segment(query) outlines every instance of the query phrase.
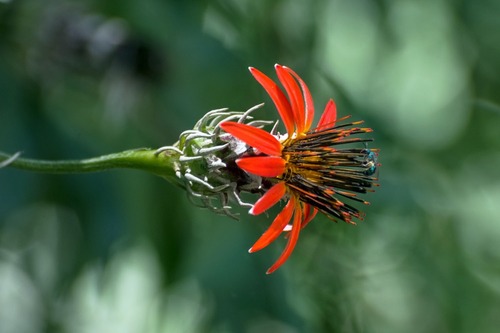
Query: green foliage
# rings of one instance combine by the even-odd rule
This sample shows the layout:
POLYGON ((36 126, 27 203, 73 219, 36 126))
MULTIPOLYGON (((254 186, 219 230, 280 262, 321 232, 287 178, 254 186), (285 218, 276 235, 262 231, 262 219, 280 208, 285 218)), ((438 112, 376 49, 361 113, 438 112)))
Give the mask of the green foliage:
POLYGON ((470 332, 497 332, 500 307, 500 224, 496 215, 500 194, 498 167, 500 160, 500 47, 500 5, 499 1, 300 0, 138 1, 10 1, 0 1, 0 150, 42 159, 80 159, 134 148, 170 145, 209 110, 224 107, 240 111, 264 101, 266 105, 254 114, 273 121, 278 116, 270 100, 246 70, 250 64, 270 74, 275 62, 290 66, 307 81, 319 111, 331 96, 337 102, 339 116, 351 114, 375 130, 373 147, 380 147, 379 189, 365 198, 371 202, 365 221, 355 227, 318 218, 305 229, 290 260, 271 277, 264 274, 286 242, 282 239, 263 251, 250 255, 246 251, 271 222, 273 214, 256 218, 240 211, 240 223, 191 206, 183 191, 152 175, 127 170, 85 175, 42 175, 7 168, 0 171, 0 332, 470 332))

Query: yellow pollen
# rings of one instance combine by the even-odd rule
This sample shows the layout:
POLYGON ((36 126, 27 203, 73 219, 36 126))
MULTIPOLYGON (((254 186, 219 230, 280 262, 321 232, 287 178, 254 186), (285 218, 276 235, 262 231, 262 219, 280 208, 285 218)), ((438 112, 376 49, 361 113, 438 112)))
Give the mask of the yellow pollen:
POLYGON ((322 167, 318 162, 322 159, 317 155, 308 155, 307 153, 299 152, 284 152, 282 157, 286 162, 286 170, 283 177, 283 180, 287 181, 295 175, 299 175, 313 182, 319 183, 322 177, 321 173, 316 170, 322 167))

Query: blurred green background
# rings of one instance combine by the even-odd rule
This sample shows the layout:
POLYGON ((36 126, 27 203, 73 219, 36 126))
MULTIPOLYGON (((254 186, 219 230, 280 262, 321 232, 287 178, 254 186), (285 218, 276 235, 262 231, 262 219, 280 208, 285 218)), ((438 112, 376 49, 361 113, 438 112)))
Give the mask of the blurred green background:
POLYGON ((174 143, 181 131, 191 128, 207 110, 223 107, 242 111, 261 102, 268 103, 257 115, 268 120, 277 118, 272 103, 246 69, 253 65, 275 78, 273 66, 277 62, 294 68, 308 83, 320 110, 331 96, 336 100, 340 115, 351 114, 374 129, 375 147, 381 148, 380 188, 366 197, 373 205, 366 207, 367 218, 355 227, 319 217, 304 231, 290 260, 271 277, 263 274, 280 254, 285 242, 282 238, 261 252, 250 255, 246 251, 272 221, 272 216, 252 217, 240 208, 240 222, 193 207, 181 190, 152 175, 127 170, 83 175, 43 175, 8 169, 0 169, 0 332, 497 332, 500 325, 500 170, 500 2, 496 0, 338 0, 117 1, 64 1, 0 0, 0 150, 11 153, 22 151, 26 157, 49 159, 85 158, 138 147, 157 147, 174 143))

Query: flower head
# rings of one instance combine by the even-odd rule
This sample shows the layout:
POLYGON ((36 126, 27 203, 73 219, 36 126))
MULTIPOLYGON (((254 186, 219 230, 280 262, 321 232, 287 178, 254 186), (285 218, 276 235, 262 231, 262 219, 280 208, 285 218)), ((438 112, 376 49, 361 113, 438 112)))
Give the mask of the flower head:
POLYGON ((262 177, 261 187, 265 192, 250 210, 250 214, 257 215, 263 213, 281 200, 288 201, 283 209, 276 217, 270 226, 248 251, 254 252, 262 249, 278 238, 282 232, 289 232, 287 245, 279 258, 266 273, 271 274, 286 261, 296 245, 300 231, 314 218, 318 211, 333 219, 355 224, 354 219, 363 220, 363 215, 357 208, 342 200, 346 198, 366 204, 370 203, 358 197, 356 193, 367 193, 374 184, 378 150, 366 148, 366 144, 356 147, 355 143, 364 143, 373 140, 356 137, 354 135, 372 132, 370 128, 359 127, 363 121, 344 122, 348 117, 337 120, 336 106, 333 100, 329 100, 317 125, 313 128, 314 109, 313 100, 307 85, 292 69, 277 64, 275 67, 278 78, 283 87, 284 91, 270 78, 255 68, 249 67, 250 72, 271 97, 284 124, 286 131, 284 135, 271 134, 262 129, 238 122, 227 121, 219 124, 223 130, 253 148, 239 157, 236 161, 237 166, 248 174, 262 177))
POLYGON ((175 179, 169 179, 185 189, 191 202, 199 207, 206 208, 216 213, 226 215, 236 219, 239 217, 233 211, 230 202, 235 202, 242 206, 254 206, 241 200, 240 193, 245 192, 253 193, 260 192, 262 177, 250 174, 237 167, 235 161, 248 151, 248 145, 229 134, 221 131, 220 124, 232 120, 242 123, 247 123, 249 128, 256 130, 265 125, 270 125, 272 121, 253 120, 251 113, 261 107, 263 103, 255 106, 244 112, 240 111, 230 111, 226 108, 213 110, 204 115, 195 125, 193 129, 184 131, 180 134, 178 142, 171 146, 165 146, 156 150, 156 155, 162 154, 168 156, 173 161, 173 167, 175 174, 175 179))

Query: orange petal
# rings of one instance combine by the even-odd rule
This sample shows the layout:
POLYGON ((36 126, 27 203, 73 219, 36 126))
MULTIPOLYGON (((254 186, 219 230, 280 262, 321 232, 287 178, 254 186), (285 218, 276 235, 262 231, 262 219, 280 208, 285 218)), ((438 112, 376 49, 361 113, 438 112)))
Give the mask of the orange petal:
POLYGON ((255 243, 250 249, 249 252, 252 253, 260 250, 267 246, 277 238, 283 231, 283 230, 290 220, 295 206, 295 198, 292 196, 284 208, 276 217, 271 225, 262 235, 255 243))
POLYGON ((274 177, 281 176, 285 171, 286 161, 280 157, 274 156, 258 156, 256 157, 246 157, 236 160, 237 165, 242 169, 252 174, 263 177, 274 177))
POLYGON ((277 86, 275 82, 267 76, 258 70, 252 67, 249 67, 250 72, 258 82, 259 82, 269 95, 273 101, 282 120, 288 133, 291 134, 295 131, 294 130, 293 113, 289 102, 284 94, 281 89, 277 86))
POLYGON ((294 119, 295 126, 298 133, 302 133, 304 129, 305 123, 305 118, 304 101, 301 90, 293 76, 282 66, 276 63, 275 68, 279 79, 286 91, 288 95, 290 102, 294 119))
POLYGON ((318 211, 317 209, 312 206, 308 204, 305 204, 304 213, 304 219, 301 224, 301 228, 303 229, 316 215, 318 211))
MULTIPOLYGON (((317 215, 318 211, 318 210, 311 205, 309 204, 303 204, 302 212, 303 220, 302 220, 300 228, 302 229, 317 215)), ((283 231, 287 232, 291 231, 293 227, 291 225, 287 225, 283 231)), ((289 233, 285 234, 285 238, 289 237, 289 233)))
POLYGON ((244 124, 233 122, 228 121, 221 124, 220 127, 226 132, 243 141, 250 146, 255 148, 261 151, 262 153, 270 155, 281 155, 281 151, 282 147, 280 142, 274 136, 262 129, 251 126, 244 124))
POLYGON ((300 230, 300 226, 302 218, 302 214, 300 206, 295 206, 293 225, 287 244, 285 248, 282 253, 278 259, 268 270, 265 274, 271 274, 283 264, 288 258, 291 254, 297 242, 299 236, 300 230))
POLYGON ((323 113, 320 119, 316 128, 316 131, 319 130, 325 129, 325 127, 330 128, 334 127, 336 122, 337 114, 336 110, 336 106, 333 100, 334 99, 330 99, 327 104, 323 113))
POLYGON ((301 78, 291 69, 287 67, 283 67, 291 74, 292 74, 299 83, 301 87, 303 95, 305 102, 305 120, 304 127, 303 131, 305 132, 309 131, 310 127, 314 118, 314 105, 313 101, 312 96, 307 86, 301 78))
POLYGON ((279 182, 273 186, 256 202, 252 208, 249 213, 253 215, 259 215, 273 206, 285 195, 286 191, 286 187, 284 182, 279 182))

